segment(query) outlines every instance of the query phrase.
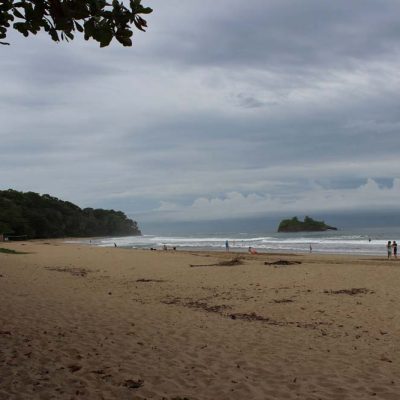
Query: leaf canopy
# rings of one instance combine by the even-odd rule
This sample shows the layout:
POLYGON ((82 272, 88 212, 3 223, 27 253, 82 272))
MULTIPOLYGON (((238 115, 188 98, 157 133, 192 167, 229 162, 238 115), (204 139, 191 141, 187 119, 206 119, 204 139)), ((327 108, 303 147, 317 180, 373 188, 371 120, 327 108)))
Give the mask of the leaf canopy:
POLYGON ((0 44, 10 44, 5 41, 9 29, 15 29, 26 37, 43 30, 49 34, 52 40, 58 42, 62 40, 69 41, 74 39, 76 32, 83 33, 85 40, 93 39, 99 43, 101 47, 108 46, 114 38, 124 46, 132 46, 133 29, 144 31, 147 27, 147 22, 141 15, 151 14, 152 8, 141 5, 141 0, 130 0, 129 5, 125 2, 114 0, 110 3, 104 0, 22 0, 18 1, 12 0, 1 0, 0 5, 0 44))

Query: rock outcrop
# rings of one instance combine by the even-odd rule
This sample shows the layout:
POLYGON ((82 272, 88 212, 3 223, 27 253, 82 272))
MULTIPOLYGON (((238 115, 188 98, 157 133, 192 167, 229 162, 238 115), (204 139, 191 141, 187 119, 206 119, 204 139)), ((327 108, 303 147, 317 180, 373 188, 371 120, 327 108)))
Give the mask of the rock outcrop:
POLYGON ((337 230, 337 228, 328 225, 323 221, 316 221, 306 215, 304 221, 300 221, 296 216, 291 219, 286 219, 281 221, 278 228, 278 232, 315 232, 331 230, 337 230))

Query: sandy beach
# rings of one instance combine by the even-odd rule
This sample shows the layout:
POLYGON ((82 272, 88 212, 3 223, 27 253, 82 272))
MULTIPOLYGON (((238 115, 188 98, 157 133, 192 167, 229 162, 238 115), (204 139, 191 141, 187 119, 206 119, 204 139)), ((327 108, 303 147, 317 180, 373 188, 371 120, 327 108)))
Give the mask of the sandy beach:
POLYGON ((356 256, 250 254, 132 250, 117 248, 98 248, 55 241, 4 243, 0 247, 28 254, 0 254, 0 399, 119 399, 209 400, 214 399, 400 399, 400 260, 389 261, 382 257, 356 256), (237 265, 220 265, 237 257, 241 257, 237 265), (280 260, 289 261, 288 265, 273 264, 280 260))

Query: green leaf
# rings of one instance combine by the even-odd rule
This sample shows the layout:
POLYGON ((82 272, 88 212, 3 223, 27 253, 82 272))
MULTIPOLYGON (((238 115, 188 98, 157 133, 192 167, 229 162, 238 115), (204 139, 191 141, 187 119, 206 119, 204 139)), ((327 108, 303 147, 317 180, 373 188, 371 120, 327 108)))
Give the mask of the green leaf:
POLYGON ((13 9, 13 12, 14 16, 19 17, 17 18, 25 19, 24 15, 19 11, 17 9, 13 9))
POLYGON ((124 47, 128 47, 132 46, 132 41, 129 37, 121 36, 117 36, 116 38, 124 47))
POLYGON ((140 11, 141 14, 149 14, 153 12, 153 9, 149 7, 144 7, 146 8, 142 8, 140 11))
POLYGON ((83 25, 80 25, 76 20, 75 23, 76 28, 79 32, 83 32, 84 30, 82 26, 83 25))

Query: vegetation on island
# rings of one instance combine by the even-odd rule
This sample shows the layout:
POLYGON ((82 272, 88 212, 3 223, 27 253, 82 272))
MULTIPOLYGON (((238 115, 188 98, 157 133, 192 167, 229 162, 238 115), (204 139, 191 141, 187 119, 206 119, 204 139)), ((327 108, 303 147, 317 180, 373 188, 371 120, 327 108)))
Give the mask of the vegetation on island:
POLYGON ((82 209, 73 203, 56 198, 46 194, 42 195, 32 192, 25 193, 10 189, 0 192, 0 235, 9 236, 25 236, 29 238, 88 237, 92 236, 129 235, 142 235, 136 222, 130 219, 121 211, 88 208, 82 209))
POLYGON ((278 232, 313 232, 318 231, 337 230, 337 228, 328 225, 323 221, 318 221, 311 218, 307 216, 305 217, 304 221, 300 221, 296 216, 290 219, 285 219, 281 221, 278 228, 278 232))
POLYGON ((140 16, 152 13, 152 8, 141 5, 141 0, 131 0, 127 2, 115 0, 108 2, 104 0, 19 0, 2 0, 0 4, 0 44, 10 44, 1 40, 6 39, 8 31, 11 28, 19 32, 26 37, 31 34, 35 35, 43 29, 56 43, 62 40, 68 41, 73 40, 76 32, 83 33, 85 40, 93 39, 99 43, 101 47, 108 46, 114 37, 122 46, 132 46, 133 27, 144 32, 148 22, 140 16))

